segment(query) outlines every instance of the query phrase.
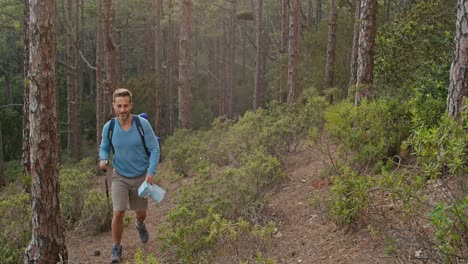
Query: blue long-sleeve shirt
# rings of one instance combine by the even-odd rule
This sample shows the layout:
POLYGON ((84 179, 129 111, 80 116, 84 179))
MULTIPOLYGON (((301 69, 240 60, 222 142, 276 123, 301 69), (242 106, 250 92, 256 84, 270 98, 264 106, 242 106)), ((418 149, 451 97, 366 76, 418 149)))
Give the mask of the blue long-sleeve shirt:
MULTIPOLYGON (((112 141, 115 153, 114 154, 113 165, 115 170, 121 175, 127 177, 134 177, 142 175, 146 173, 150 175, 155 175, 160 154, 159 145, 154 132, 149 122, 145 119, 134 115, 133 118, 139 118, 144 132, 146 146, 151 153, 149 158, 146 152, 135 122, 132 120, 131 128, 127 131, 123 130, 118 120, 116 120, 113 132, 112 141)), ((99 160, 109 160, 111 148, 108 136, 110 121, 108 121, 104 126, 102 132, 102 140, 100 145, 99 156, 99 160)))

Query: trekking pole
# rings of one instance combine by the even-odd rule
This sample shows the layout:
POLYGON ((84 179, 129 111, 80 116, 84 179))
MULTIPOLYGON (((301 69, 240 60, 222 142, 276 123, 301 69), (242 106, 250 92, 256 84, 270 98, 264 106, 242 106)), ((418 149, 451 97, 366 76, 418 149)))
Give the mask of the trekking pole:
MULTIPOLYGON (((104 181, 105 181, 106 192, 107 202, 108 212, 111 213, 110 204, 109 196, 108 179, 108 170, 106 169, 101 170, 105 173, 105 177, 104 181)), ((110 162, 107 160, 103 161, 100 162, 105 162, 106 165, 110 162)))

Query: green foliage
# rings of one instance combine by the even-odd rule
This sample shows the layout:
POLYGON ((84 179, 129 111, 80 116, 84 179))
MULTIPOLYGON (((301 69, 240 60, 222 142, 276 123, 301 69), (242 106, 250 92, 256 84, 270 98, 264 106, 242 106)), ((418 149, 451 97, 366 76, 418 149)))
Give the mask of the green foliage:
POLYGON ((333 186, 331 189, 331 215, 335 222, 340 225, 348 225, 355 222, 358 218, 359 214, 370 204, 371 200, 369 192, 371 184, 369 178, 358 174, 349 168, 345 168, 342 175, 332 177, 333 186))
POLYGON ((440 203, 430 214, 432 224, 435 226, 435 237, 440 246, 440 249, 445 258, 447 264, 456 262, 456 255, 466 257, 466 249, 468 246, 466 239, 468 235, 468 196, 465 196, 463 199, 454 204, 450 204, 440 203))
POLYGON ((396 101, 388 99, 384 100, 364 101, 359 107, 355 107, 352 103, 347 102, 343 102, 335 106, 330 107, 325 114, 326 123, 325 128, 332 138, 339 143, 339 150, 344 163, 348 162, 358 168, 361 166, 367 166, 387 157, 392 156, 398 153, 402 141, 407 138, 409 131, 409 123, 408 113, 405 106, 396 101))
POLYGON ((0 216, 0 263, 11 264, 19 263, 23 255, 25 247, 31 237, 31 207, 26 205, 30 204, 30 198, 29 194, 24 192, 16 187, 15 184, 10 184, 0 190, 0 216))
POLYGON ((87 161, 85 158, 81 163, 62 166, 59 173, 61 190, 60 195, 60 204, 62 220, 69 225, 75 224, 81 217, 85 201, 85 198, 91 186, 91 168, 85 165, 87 161))
POLYGON ((96 232, 104 232, 110 230, 112 217, 112 203, 110 195, 109 198, 109 203, 107 203, 106 193, 96 190, 92 190, 88 192, 84 198, 83 207, 80 220, 79 228, 87 231, 96 232))
POLYGON ((4 167, 4 173, 7 183, 11 183, 16 181, 17 180, 22 178, 21 166, 21 162, 18 160, 11 160, 13 161, 5 162, 4 167))
MULTIPOLYGON (((468 122, 464 121, 464 126, 459 125, 457 121, 445 115, 442 119, 439 126, 430 128, 423 126, 415 130, 408 141, 408 144, 412 146, 417 157, 417 162, 422 168, 425 175, 429 178, 434 179, 439 177, 444 171, 452 175, 463 175, 467 168, 465 161, 467 148, 468 138, 466 134, 466 129, 468 126, 468 122)), ((466 120, 465 113, 462 120, 466 120)))
POLYGON ((145 258, 142 248, 138 248, 133 257, 133 260, 129 263, 136 264, 157 264, 159 263, 155 257, 151 255, 147 255, 145 258))
POLYGON ((415 92, 421 93, 424 97, 430 96, 445 103, 449 78, 448 74, 453 52, 453 39, 455 19, 453 8, 453 2, 449 0, 437 0, 435 1, 422 1, 408 13, 396 18, 394 22, 386 25, 377 35, 376 40, 375 69, 375 79, 376 95, 381 96, 388 96, 404 100, 413 96, 415 92))
POLYGON ((0 111, 0 117, 1 129, 3 148, 4 160, 7 161, 18 159, 21 159, 22 147, 22 118, 20 112, 12 110, 8 108, 2 108, 0 111))

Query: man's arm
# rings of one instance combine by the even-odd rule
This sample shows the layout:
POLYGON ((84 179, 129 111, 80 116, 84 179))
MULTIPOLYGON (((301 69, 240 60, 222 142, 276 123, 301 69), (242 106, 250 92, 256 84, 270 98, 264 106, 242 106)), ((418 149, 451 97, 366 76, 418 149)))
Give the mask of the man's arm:
MULTIPOLYGON (((102 137, 100 146, 99 151, 99 160, 102 161, 109 161, 110 157, 110 143, 108 137, 109 122, 107 122, 104 126, 102 130, 102 137)), ((99 162, 99 168, 102 169, 108 169, 108 166, 109 162, 105 163, 106 162, 99 162)))
POLYGON ((147 120, 141 120, 145 131, 145 142, 149 151, 150 151, 149 164, 147 171, 147 174, 146 179, 148 183, 153 183, 153 181, 152 176, 156 173, 159 160, 160 152, 159 144, 157 140, 156 136, 151 126, 147 120))

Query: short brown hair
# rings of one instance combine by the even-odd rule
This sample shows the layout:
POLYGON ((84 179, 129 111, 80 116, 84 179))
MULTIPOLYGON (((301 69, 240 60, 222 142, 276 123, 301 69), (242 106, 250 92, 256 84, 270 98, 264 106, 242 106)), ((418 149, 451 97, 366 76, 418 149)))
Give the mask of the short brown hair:
POLYGON ((118 97, 127 97, 127 95, 130 99, 130 102, 132 102, 132 93, 128 90, 124 88, 120 88, 116 90, 115 90, 113 94, 113 101, 115 101, 115 98, 118 97))

